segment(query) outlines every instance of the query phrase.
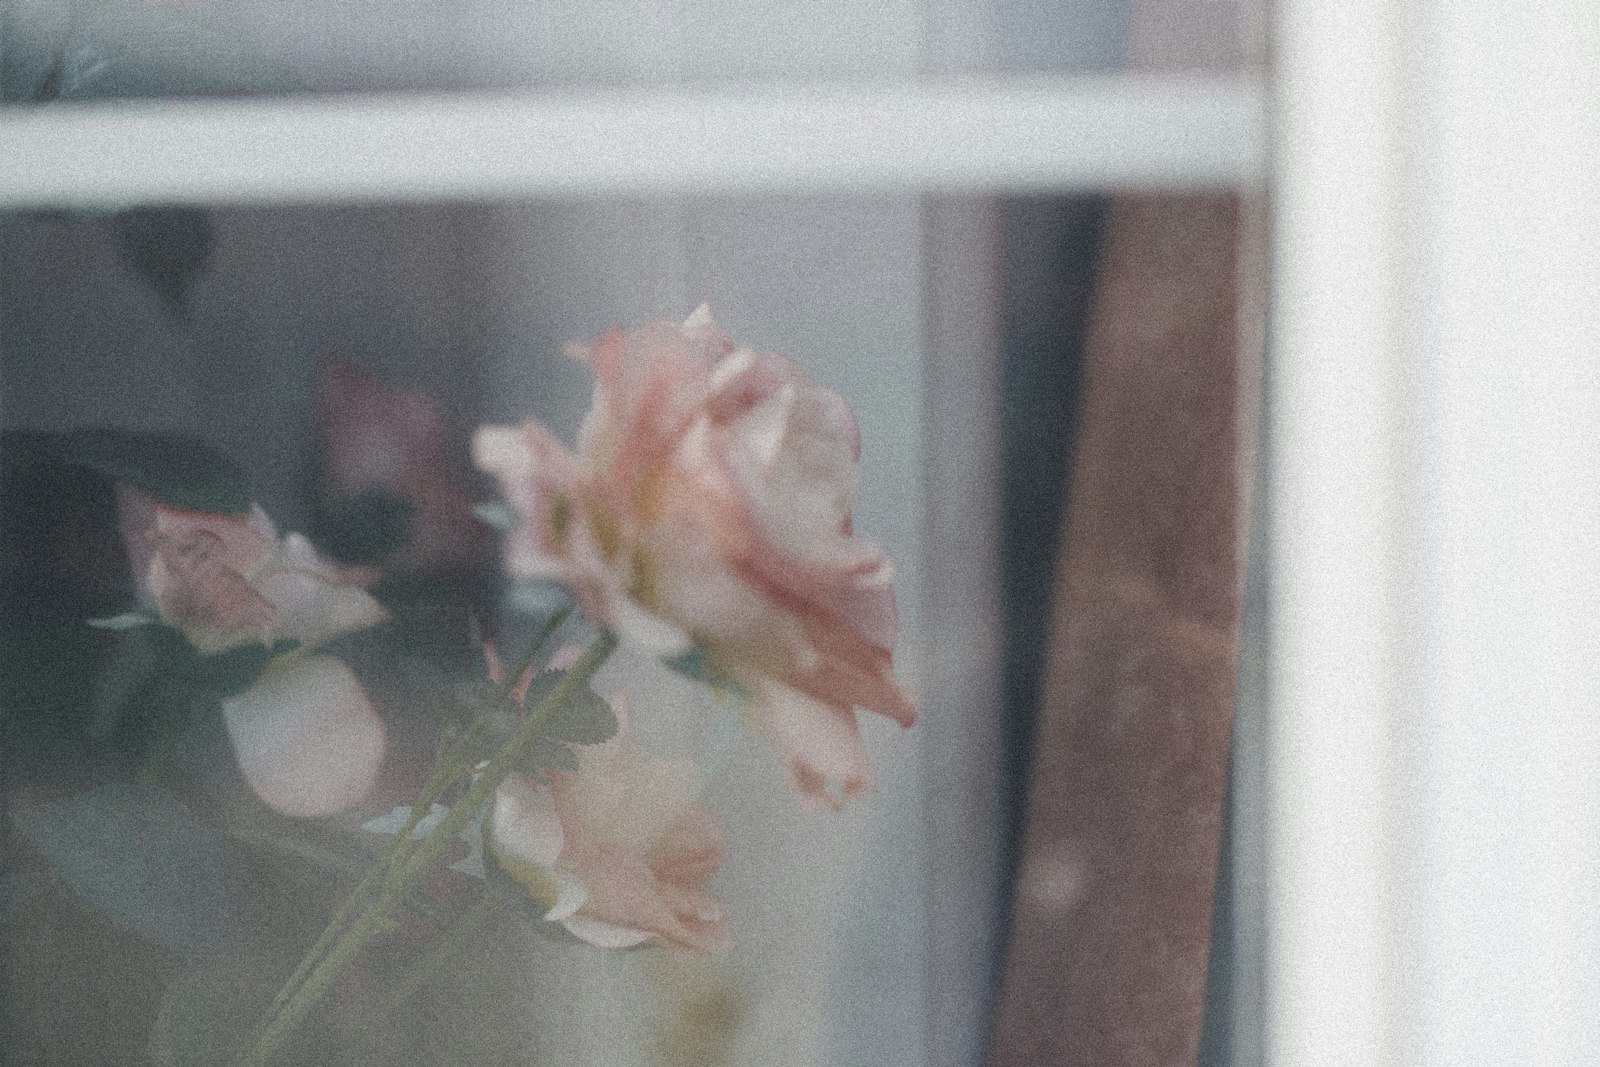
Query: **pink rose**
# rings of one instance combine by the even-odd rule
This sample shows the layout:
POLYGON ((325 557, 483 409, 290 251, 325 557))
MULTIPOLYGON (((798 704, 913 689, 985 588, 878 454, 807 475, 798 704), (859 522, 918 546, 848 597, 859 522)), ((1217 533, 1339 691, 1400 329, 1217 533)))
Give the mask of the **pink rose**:
POLYGON ((294 640, 308 648, 385 620, 386 612, 358 583, 364 574, 348 572, 321 558, 305 538, 295 533, 280 539, 275 527, 258 506, 247 516, 219 515, 176 508, 125 486, 118 489, 122 526, 135 576, 143 595, 165 623, 181 631, 202 654, 212 654, 258 642, 269 646, 279 640, 294 640))
POLYGON ((273 658, 248 690, 222 702, 223 719, 245 780, 267 805, 284 814, 304 817, 332 815, 362 801, 375 783, 386 753, 387 729, 360 682, 344 662, 312 651, 335 637, 379 623, 387 617, 380 604, 356 584, 356 576, 322 559, 298 533, 281 538, 259 506, 247 516, 216 515, 171 507, 125 485, 118 490, 123 530, 141 593, 165 623, 181 631, 201 654, 211 655, 253 643, 298 642, 299 648, 273 658))
POLYGON ((514 774, 498 788, 489 821, 489 851, 500 867, 524 886, 548 909, 545 916, 591 944, 615 949, 656 942, 693 955, 730 952, 733 945, 722 906, 704 890, 724 858, 723 830, 711 814, 691 800, 695 769, 687 760, 646 757, 626 734, 625 713, 618 706, 619 734, 598 745, 570 745, 580 767, 575 773, 547 770, 548 787, 514 774))
POLYGON ((703 649, 711 671, 749 692, 757 725, 782 754, 807 806, 840 807, 831 782, 851 797, 871 788, 854 709, 874 711, 910 726, 916 709, 891 672, 896 623, 891 561, 850 527, 860 435, 849 405, 786 357, 735 348, 702 305, 682 326, 654 320, 630 335, 616 329, 573 352, 595 375, 593 405, 580 430, 575 454, 537 423, 480 429, 474 444, 478 465, 497 476, 517 522, 507 541, 508 566, 516 573, 565 583, 592 619, 665 656, 703 649))

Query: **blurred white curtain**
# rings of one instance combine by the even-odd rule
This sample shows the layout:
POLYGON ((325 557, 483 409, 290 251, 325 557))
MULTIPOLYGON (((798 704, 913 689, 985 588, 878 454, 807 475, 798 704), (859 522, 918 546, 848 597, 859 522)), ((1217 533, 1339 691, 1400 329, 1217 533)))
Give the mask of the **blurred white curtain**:
POLYGON ((1592 0, 1453 2, 1445 0, 1279 0, 1277 7, 1275 315, 1269 408, 1273 426, 1271 704, 1269 1062, 1279 1065, 1593 1064, 1600 1061, 1600 588, 1595 569, 1600 527, 1600 14, 1592 0))

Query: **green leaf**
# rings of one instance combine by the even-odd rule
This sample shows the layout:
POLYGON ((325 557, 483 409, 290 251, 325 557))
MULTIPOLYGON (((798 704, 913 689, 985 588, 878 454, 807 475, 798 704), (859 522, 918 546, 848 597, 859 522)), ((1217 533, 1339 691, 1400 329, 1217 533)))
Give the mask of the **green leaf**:
POLYGON ((17 0, 17 17, 8 27, 7 49, 17 53, 18 79, 3 86, 5 101, 38 102, 136 97, 227 95, 250 92, 296 92, 307 88, 297 71, 251 48, 247 39, 220 21, 200 13, 137 0, 98 0, 92 3, 66 3, 59 0, 17 0))
POLYGON ((242 467, 224 452, 200 438, 103 428, 78 430, 65 435, 68 459, 145 491, 171 505, 210 513, 240 515, 250 512, 252 498, 248 478, 242 467))
POLYGON ((183 322, 189 318, 193 286, 211 262, 217 243, 216 228, 209 212, 196 208, 177 206, 136 207, 115 216, 109 221, 118 257, 129 271, 152 288, 169 314, 183 322))
POLYGON ((135 627, 120 631, 109 649, 100 669, 94 674, 94 686, 89 723, 89 737, 98 742, 109 741, 135 709, 149 703, 138 699, 150 691, 161 673, 168 654, 182 651, 170 638, 172 632, 163 627, 135 627))
POLYGON ((253 502, 248 479, 241 466, 220 449, 197 437, 107 428, 89 428, 65 432, 9 431, 0 436, 0 454, 7 464, 45 464, 82 467, 133 486, 170 505, 214 514, 241 515, 248 513, 253 502))
MULTIPOLYGON (((411 805, 394 806, 389 812, 362 823, 360 829, 374 834, 398 835, 410 819, 411 805)), ((423 816, 411 830, 408 836, 414 841, 425 837, 448 816, 449 810, 445 805, 434 803, 427 814, 423 816)))
MULTIPOLYGON (((577 771, 578 765, 568 743, 595 744, 608 740, 616 734, 618 725, 614 711, 604 699, 586 687, 572 694, 564 706, 557 710, 519 764, 521 772, 540 779, 544 770, 577 771)), ((535 708, 560 682, 566 672, 554 670, 542 673, 531 682, 524 704, 520 706, 508 698, 499 708, 489 706, 498 690, 481 679, 459 685, 451 695, 457 703, 476 712, 487 707, 488 723, 469 756, 475 761, 487 760, 523 728, 528 711, 535 708)))
POLYGON ((172 739, 186 727, 192 713, 249 690, 271 660, 295 647, 295 642, 281 641, 270 647, 249 645, 208 656, 201 655, 177 631, 164 625, 146 625, 117 631, 95 676, 88 730, 90 739, 103 744, 112 741, 130 750, 152 743, 152 732, 172 739))
POLYGON ((547 770, 556 770, 571 773, 579 771, 579 767, 575 754, 566 743, 547 737, 540 737, 533 744, 522 760, 519 769, 525 774, 540 781, 544 780, 543 772, 547 770))
POLYGON ((42 871, 15 871, 0 876, 0 928, 8 926, 20 916, 31 902, 48 893, 51 884, 49 873, 42 871))
MULTIPOLYGON (((615 713, 609 703, 587 686, 576 692, 552 717, 542 733, 541 738, 585 744, 595 744, 608 740, 616 734, 618 725, 615 713)), ((565 671, 546 671, 534 680, 529 689, 525 702, 527 708, 532 709, 554 690, 565 675, 565 671)))
POLYGON ((265 911, 261 891, 242 855, 220 830, 201 821, 173 795, 161 790, 113 784, 17 810, 11 817, 21 831, 73 891, 118 925, 188 957, 209 957, 247 950, 256 943, 265 911))
POLYGON ((155 623, 157 620, 146 614, 135 612, 124 612, 117 615, 103 618, 93 618, 86 620, 88 625, 97 629, 116 631, 128 630, 155 623))
MULTIPOLYGON (((606 701, 586 687, 573 694, 564 706, 556 712, 520 762, 519 771, 543 781, 543 771, 550 770, 575 772, 580 768, 570 744, 597 744, 615 736, 618 725, 614 711, 606 701)), ((484 753, 486 759, 522 727, 522 715, 507 714, 492 723, 484 753)), ((546 671, 530 685, 525 707, 532 710, 560 683, 565 671, 546 671)))
POLYGON ((251 688, 269 663, 278 657, 298 647, 298 641, 277 641, 270 648, 260 644, 250 644, 208 656, 196 654, 189 667, 199 688, 221 700, 237 696, 251 688))
POLYGON ((571 608, 572 601, 563 587, 555 583, 523 579, 513 581, 506 590, 506 606, 515 611, 533 617, 542 623, 556 616, 559 612, 571 608))
MULTIPOLYGON (((221 828, 232 840, 248 848, 252 854, 265 858, 273 872, 300 885, 316 884, 333 890, 339 898, 351 891, 370 868, 378 855, 341 820, 304 819, 280 815, 260 805, 242 805, 228 809, 221 828)), ((421 890, 412 890, 403 901, 408 910, 431 921, 438 917, 438 910, 421 890)))

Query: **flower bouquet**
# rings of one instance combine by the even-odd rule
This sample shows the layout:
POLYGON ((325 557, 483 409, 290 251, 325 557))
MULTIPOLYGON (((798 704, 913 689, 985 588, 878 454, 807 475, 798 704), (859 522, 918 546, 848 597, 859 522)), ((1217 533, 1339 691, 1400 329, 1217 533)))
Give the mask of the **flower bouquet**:
MULTIPOLYGON (((7 452, 12 467, 84 471, 109 482, 135 601, 93 618, 73 639, 92 642, 92 669, 70 671, 101 757, 80 790, 8 788, 11 821, 32 862, 3 875, 42 877, 98 910, 111 925, 184 954, 239 961, 208 968, 209 994, 184 998, 179 978, 165 988, 148 1047, 157 1062, 251 1065, 327 1060, 321 1040, 333 1016, 358 1016, 358 1033, 379 1034, 488 922, 516 920, 599 951, 654 947, 692 956, 732 953, 738 924, 709 892, 726 850, 722 826, 699 797, 712 760, 656 753, 648 742, 657 683, 637 674, 633 691, 596 693, 590 682, 620 646, 702 686, 706 715, 743 720, 780 758, 801 808, 834 811, 872 788, 856 714, 862 709, 910 726, 917 712, 891 670, 897 623, 890 560, 850 522, 861 439, 850 406, 788 358, 734 346, 703 306, 681 324, 657 321, 570 349, 594 376, 593 402, 570 448, 536 421, 477 430, 470 458, 499 491, 476 515, 503 538, 503 576, 519 609, 490 623, 472 610, 421 627, 450 654, 418 655, 415 596, 397 595, 381 564, 331 559, 298 534, 283 535, 251 500, 238 470, 206 447, 101 430, 13 440, 7 452), (277 912, 277 943, 296 942, 299 958, 262 954, 247 915, 277 912), (231 767, 248 791, 222 789, 231 767)), ((8 708, 0 725, 17 737, 24 718, 8 708)))

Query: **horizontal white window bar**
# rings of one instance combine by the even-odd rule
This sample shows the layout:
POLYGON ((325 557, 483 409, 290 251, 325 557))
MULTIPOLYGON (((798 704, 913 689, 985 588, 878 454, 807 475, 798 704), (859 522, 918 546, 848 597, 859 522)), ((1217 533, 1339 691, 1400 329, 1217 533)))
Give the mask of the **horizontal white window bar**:
POLYGON ((930 191, 1015 193, 1120 188, 1185 189, 1254 186, 1265 172, 1263 94, 1257 83, 1238 79, 1117 77, 944 85, 780 86, 590 93, 329 95, 300 97, 118 101, 0 109, 0 208, 115 207, 141 202, 246 204, 327 201, 584 197, 616 194, 930 191))

